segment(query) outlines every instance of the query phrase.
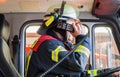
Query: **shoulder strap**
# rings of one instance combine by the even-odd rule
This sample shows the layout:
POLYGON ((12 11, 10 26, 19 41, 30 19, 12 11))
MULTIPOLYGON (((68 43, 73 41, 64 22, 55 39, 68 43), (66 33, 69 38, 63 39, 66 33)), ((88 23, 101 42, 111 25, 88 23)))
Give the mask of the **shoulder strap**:
POLYGON ((47 35, 42 35, 39 39, 34 42, 31 47, 34 52, 38 52, 37 51, 39 47, 44 41, 49 40, 57 40, 57 39, 51 36, 47 35))

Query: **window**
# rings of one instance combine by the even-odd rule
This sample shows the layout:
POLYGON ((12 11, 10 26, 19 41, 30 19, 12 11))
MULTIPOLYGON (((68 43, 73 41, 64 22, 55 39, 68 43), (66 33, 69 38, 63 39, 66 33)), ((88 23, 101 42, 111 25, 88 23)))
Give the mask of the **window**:
POLYGON ((27 28, 26 31, 26 53, 28 54, 29 53, 31 44, 37 39, 40 35, 37 34, 37 29, 40 27, 38 26, 31 26, 27 28))
POLYGON ((95 27, 94 32, 94 40, 95 38, 94 46, 95 56, 94 54, 95 60, 95 68, 100 69, 111 67, 118 67, 120 64, 120 59, 118 49, 115 42, 112 32, 111 28, 109 27, 103 27, 99 25, 98 27, 95 27))
MULTIPOLYGON (((89 24, 89 22, 86 26, 84 23, 82 26, 82 30, 83 30, 82 32, 86 34, 89 33, 92 33, 93 31, 93 37, 91 34, 89 35, 90 37, 90 42, 93 42, 92 49, 93 47, 94 56, 92 52, 91 54, 92 54, 88 62, 88 66, 91 62, 92 65, 92 61, 94 62, 94 66, 97 70, 98 69, 110 68, 108 67, 113 68, 118 67, 120 65, 120 61, 119 52, 116 44, 112 33, 112 29, 106 25, 101 24, 101 25, 99 24, 95 25, 94 26, 93 30, 91 27, 90 29, 90 25, 92 26, 94 25, 89 24), (91 39, 93 38, 94 40, 92 41, 91 39), (89 25, 89 28, 88 27, 87 25, 88 25, 89 25), (88 31, 90 30, 91 32, 88 31)), ((29 53, 31 44, 38 38, 41 36, 38 33, 37 35, 37 30, 40 28, 41 22, 32 22, 26 25, 29 25, 26 28, 25 35, 26 33, 25 39, 26 39, 25 43, 26 47, 26 56, 29 53)), ((73 39, 71 40, 70 38, 70 40, 74 45, 74 40, 75 42, 74 38, 70 36, 73 39)))
POLYGON ((30 23, 26 30, 26 54, 29 54, 31 45, 36 39, 40 37, 40 36, 37 32, 40 27, 40 24, 36 23, 33 24, 32 22, 31 25, 30 23))

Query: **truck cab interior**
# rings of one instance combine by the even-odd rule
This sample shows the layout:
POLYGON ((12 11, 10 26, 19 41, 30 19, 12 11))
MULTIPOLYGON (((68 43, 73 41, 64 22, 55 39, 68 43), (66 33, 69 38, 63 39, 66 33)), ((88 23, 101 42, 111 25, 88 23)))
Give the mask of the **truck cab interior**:
MULTIPOLYGON (((38 29, 40 28, 43 21, 43 17, 46 13, 46 10, 52 5, 58 3, 62 3, 62 0, 34 0, 0 0, 0 77, 25 77, 26 73, 26 69, 28 68, 27 64, 27 60, 29 60, 29 54, 31 53, 31 49, 30 47, 33 42, 39 37, 41 36, 41 35, 37 33, 38 29)), ((79 15, 79 19, 81 22, 84 30, 84 34, 88 35, 90 39, 91 51, 91 55, 89 59, 88 63, 85 70, 96 69, 112 68, 111 70, 99 75, 99 77, 105 77, 110 74, 114 74, 114 77, 120 77, 120 0, 64 0, 68 3, 76 8, 79 15)), ((74 40, 72 40, 73 45, 74 44, 74 40)), ((37 76, 40 77, 44 77, 42 76, 37 76)))

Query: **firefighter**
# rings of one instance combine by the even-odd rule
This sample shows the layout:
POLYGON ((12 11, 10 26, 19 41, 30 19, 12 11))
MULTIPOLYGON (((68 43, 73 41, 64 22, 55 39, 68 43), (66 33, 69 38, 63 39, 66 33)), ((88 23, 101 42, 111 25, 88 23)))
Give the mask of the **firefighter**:
MULTIPOLYGON (((82 43, 83 44, 78 45, 74 52, 69 56, 61 63, 55 68, 46 75, 43 77, 86 77, 86 72, 84 72, 85 68, 86 65, 89 58, 90 53, 90 49, 89 38, 82 34, 82 30, 80 22, 78 18, 77 17, 76 10, 71 6, 66 4, 63 9, 62 7, 61 9, 61 4, 57 4, 49 8, 48 11, 52 13, 45 15, 43 25, 42 23, 42 28, 40 28, 39 33, 43 33, 42 29, 44 28, 44 33, 37 41, 36 40, 32 46, 33 53, 32 53, 30 61, 28 70, 27 77, 36 77, 42 74, 60 60, 75 47, 68 41, 67 40, 70 33, 75 39, 75 44, 77 44, 85 37, 86 37, 82 43), (62 15, 61 13, 60 15, 61 11, 63 12, 62 15), (62 8, 63 10, 61 10, 62 8)), ((98 75, 97 74, 95 69, 95 71, 94 76, 98 75)), ((89 71, 88 74, 91 74, 91 71, 89 71)))

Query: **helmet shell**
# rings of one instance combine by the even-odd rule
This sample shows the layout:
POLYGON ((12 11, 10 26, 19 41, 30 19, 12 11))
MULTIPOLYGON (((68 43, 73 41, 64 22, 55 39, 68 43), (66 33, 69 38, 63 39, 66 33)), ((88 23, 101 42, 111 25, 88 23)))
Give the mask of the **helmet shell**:
MULTIPOLYGON (((77 14, 76 9, 71 6, 67 4, 65 4, 62 16, 71 17, 69 18, 77 19, 77 14)), ((56 4, 54 5, 49 8, 48 7, 47 14, 48 14, 55 11, 53 10, 56 8, 61 8, 61 4, 56 4)))

